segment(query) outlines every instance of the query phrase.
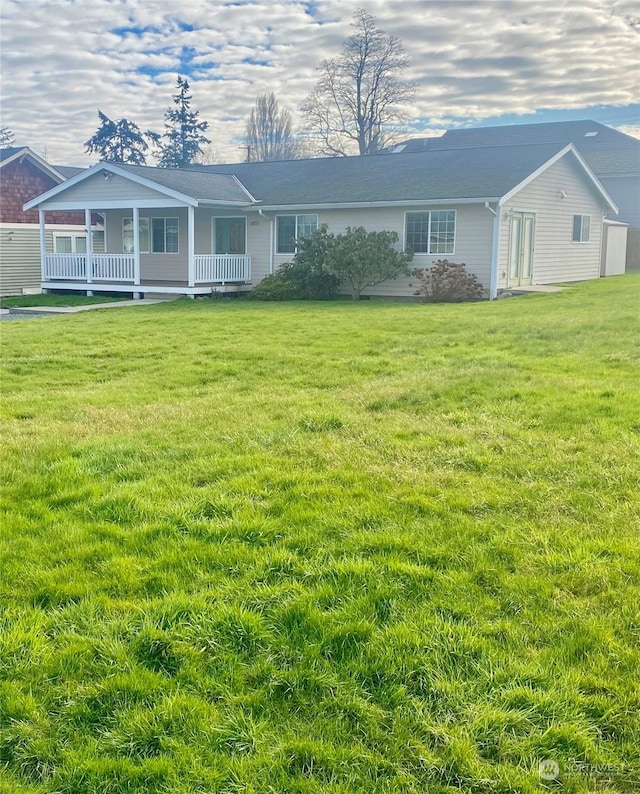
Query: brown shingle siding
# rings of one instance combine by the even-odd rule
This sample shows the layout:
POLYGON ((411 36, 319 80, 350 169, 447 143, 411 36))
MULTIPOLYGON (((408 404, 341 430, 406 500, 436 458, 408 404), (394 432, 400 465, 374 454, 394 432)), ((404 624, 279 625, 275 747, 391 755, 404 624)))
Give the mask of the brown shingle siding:
MULTIPOLYGON (((0 223, 38 223, 38 209, 33 209, 25 213, 22 208, 25 203, 55 186, 56 182, 41 171, 26 159, 21 162, 19 160, 9 163, 0 170, 0 223)), ((47 212, 46 217, 46 224, 61 224, 84 225, 84 214, 80 212, 47 212)))

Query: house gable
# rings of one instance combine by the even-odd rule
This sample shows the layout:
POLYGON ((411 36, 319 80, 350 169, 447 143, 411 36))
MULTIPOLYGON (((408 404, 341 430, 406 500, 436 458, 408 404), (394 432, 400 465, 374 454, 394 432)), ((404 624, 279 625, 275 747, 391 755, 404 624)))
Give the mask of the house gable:
MULTIPOLYGON (((38 211, 34 209, 23 212, 23 205, 35 197, 55 187, 59 182, 28 156, 24 156, 3 162, 0 174, 1 185, 0 196, 0 223, 7 224, 38 224, 38 211)), ((66 212, 47 213, 47 223, 66 224, 76 225, 84 223, 84 215, 80 213, 66 212)))
MULTIPOLYGON (((125 206, 130 202, 134 203, 147 202, 167 202, 167 194, 160 191, 134 181, 127 177, 110 171, 99 170, 76 184, 65 188, 63 194, 44 201, 42 207, 47 207, 59 202, 64 202, 65 206, 76 204, 96 208, 107 207, 113 202, 117 202, 118 206, 125 206)), ((170 202, 175 206, 175 199, 170 202)))
POLYGON ((529 212, 535 214, 535 238, 532 280, 534 284, 542 284, 598 278, 600 273, 600 251, 603 213, 609 206, 603 194, 589 176, 578 158, 568 152, 505 199, 502 205, 502 216, 503 220, 500 243, 500 261, 498 283, 500 287, 508 286, 509 259, 511 228, 511 218, 514 212, 529 212), (573 222, 576 215, 591 217, 589 242, 573 242, 573 222))

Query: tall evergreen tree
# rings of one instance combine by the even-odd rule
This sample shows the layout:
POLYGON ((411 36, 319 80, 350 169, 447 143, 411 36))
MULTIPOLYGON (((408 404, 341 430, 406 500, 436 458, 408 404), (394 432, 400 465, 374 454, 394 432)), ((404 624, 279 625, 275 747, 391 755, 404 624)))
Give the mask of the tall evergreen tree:
POLYGON ((0 148, 10 147, 15 144, 15 136, 13 132, 7 127, 2 127, 0 130, 0 148))
POLYGON ((112 120, 98 109, 100 124, 96 132, 85 144, 85 151, 99 154, 101 160, 116 163, 126 163, 142 165, 146 165, 146 158, 145 153, 149 147, 148 140, 155 143, 160 136, 150 131, 142 132, 134 122, 124 118, 117 121, 112 120))
POLYGON ((165 132, 159 145, 160 149, 158 163, 159 167, 176 168, 184 167, 192 163, 198 154, 202 154, 202 146, 212 142, 204 134, 208 127, 208 122, 198 120, 199 112, 191 110, 191 97, 188 81, 178 75, 177 82, 177 94, 173 95, 173 100, 175 107, 170 107, 165 114, 165 132))

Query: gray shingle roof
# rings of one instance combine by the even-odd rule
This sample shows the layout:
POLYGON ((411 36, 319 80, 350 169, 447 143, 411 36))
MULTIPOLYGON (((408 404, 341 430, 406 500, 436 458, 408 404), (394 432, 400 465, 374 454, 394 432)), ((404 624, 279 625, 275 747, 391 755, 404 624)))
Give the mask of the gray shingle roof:
MULTIPOLYGON (((209 176, 233 173, 259 202, 265 205, 288 206, 389 202, 497 198, 504 195, 564 147, 557 143, 512 148, 505 151, 504 147, 428 151, 397 157, 376 156, 340 158, 325 158, 271 162, 230 164, 200 167, 200 171, 209 176)), ((186 178, 187 171, 173 172, 182 179, 186 178)))
POLYGON ((65 179, 69 179, 85 170, 84 168, 80 167, 57 165, 51 166, 62 175, 65 179))
POLYGON ((7 147, 0 149, 0 163, 11 157, 15 154, 27 148, 28 147, 20 146, 18 147, 7 147))
POLYGON ((448 130, 443 136, 410 139, 395 147, 389 147, 388 153, 411 153, 452 148, 456 149, 474 147, 525 145, 544 143, 574 144, 597 176, 640 174, 640 140, 632 137, 592 120, 536 123, 448 130))
POLYGON ((173 169, 131 165, 115 164, 118 168, 152 181, 159 185, 184 194, 201 201, 210 201, 250 203, 250 198, 231 174, 210 173, 204 170, 192 169, 173 169))

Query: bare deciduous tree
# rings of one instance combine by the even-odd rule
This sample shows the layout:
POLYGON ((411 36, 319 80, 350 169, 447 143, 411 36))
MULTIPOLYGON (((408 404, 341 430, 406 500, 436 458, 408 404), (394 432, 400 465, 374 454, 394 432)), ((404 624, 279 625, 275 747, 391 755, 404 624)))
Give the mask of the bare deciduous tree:
POLYGON ((271 93, 258 96, 246 124, 247 161, 267 161, 293 159, 303 156, 302 148, 293 131, 293 125, 290 111, 285 108, 280 109, 275 94, 271 93))
POLYGON ((413 96, 415 87, 411 82, 401 79, 401 74, 408 64, 408 58, 400 40, 383 32, 376 26, 374 18, 362 8, 353 13, 355 33, 346 39, 340 57, 323 61, 318 69, 321 76, 316 86, 303 105, 307 128, 318 140, 322 154, 345 156, 357 148, 359 155, 374 154, 389 144, 393 125, 402 122, 405 117, 403 109, 413 96))

